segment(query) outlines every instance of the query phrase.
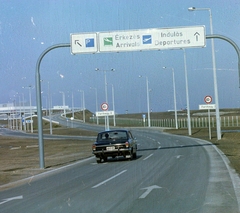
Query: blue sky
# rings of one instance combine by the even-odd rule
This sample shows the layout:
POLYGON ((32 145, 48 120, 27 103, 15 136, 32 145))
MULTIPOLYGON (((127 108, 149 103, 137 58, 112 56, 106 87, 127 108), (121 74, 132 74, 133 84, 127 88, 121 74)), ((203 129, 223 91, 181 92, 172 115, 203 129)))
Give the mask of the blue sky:
MULTIPOLYGON (((70 43, 70 33, 98 32, 158 28, 169 28, 205 25, 207 34, 210 34, 209 19, 209 11, 188 12, 188 7, 211 8, 213 20, 213 34, 220 34, 228 37, 240 46, 240 4, 238 0, 220 1, 212 0, 194 1, 196 0, 173 1, 153 0, 149 1, 137 0, 128 1, 124 0, 54 0, 0 0, 0 70, 1 74, 0 83, 0 103, 18 102, 24 93, 25 101, 29 101, 28 90, 22 88, 30 85, 35 86, 35 70, 38 57, 46 49, 52 45, 63 43, 70 43)), ((84 90, 86 107, 94 113, 95 109, 95 90, 91 90, 90 87, 97 88, 98 96, 98 108, 105 101, 104 78, 104 72, 96 72, 95 68, 102 70, 109 70, 114 68, 115 72, 107 72, 108 92, 108 100, 111 110, 112 106, 111 86, 114 85, 115 107, 116 113, 125 113, 126 109, 130 113, 147 112, 146 87, 146 79, 137 77, 140 75, 148 77, 150 92, 150 107, 152 111, 165 111, 174 108, 173 95, 172 74, 171 69, 162 69, 163 66, 174 68, 177 96, 177 109, 186 108, 186 98, 183 50, 143 51, 138 51, 114 53, 80 54, 72 55, 69 48, 60 48, 52 51, 45 56, 41 64, 42 94, 42 102, 44 107, 47 103, 48 87, 49 81, 53 105, 62 105, 62 94, 58 91, 63 91, 66 96, 66 105, 72 106, 72 92, 74 97, 74 106, 81 106, 80 90, 84 90)), ((204 104, 205 95, 212 95, 214 104, 214 93, 211 50, 211 43, 208 38, 205 48, 186 48, 190 109, 198 109, 199 104, 204 104)), ((240 106, 240 98, 237 54, 231 45, 224 41, 215 38, 215 47, 219 102, 219 108, 236 108, 240 106)), ((36 104, 35 88, 32 94, 32 103, 36 104)))

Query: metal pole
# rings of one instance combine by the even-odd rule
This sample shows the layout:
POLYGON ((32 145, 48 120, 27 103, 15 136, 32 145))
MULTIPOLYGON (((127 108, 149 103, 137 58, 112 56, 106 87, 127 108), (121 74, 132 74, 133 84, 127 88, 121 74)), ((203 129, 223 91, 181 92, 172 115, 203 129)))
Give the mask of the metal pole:
POLYGON ((178 129, 178 125, 177 114, 176 99, 176 94, 175 81, 174 68, 172 68, 173 82, 174 97, 174 104, 175 118, 175 123, 176 129, 178 129))
POLYGON ((50 126, 50 133, 52 136, 52 121, 51 108, 51 104, 50 89, 50 84, 48 81, 48 98, 49 112, 50 126))
POLYGON ((24 94, 22 94, 23 98, 23 114, 24 118, 23 116, 24 120, 23 122, 24 130, 26 133, 26 128, 25 115, 25 107, 24 100, 25 102, 24 98, 24 94))
POLYGON ((113 116, 114 126, 116 126, 115 113, 115 106, 114 93, 114 87, 112 83, 112 97, 113 107, 114 115, 113 116))
POLYGON ((237 53, 238 57, 238 65, 239 81, 239 89, 240 87, 240 50, 238 46, 234 41, 229 38, 225 36, 214 34, 212 35, 206 35, 206 39, 209 39, 216 38, 224 40, 228 42, 233 46, 237 53))
POLYGON ((105 98, 107 104, 108 102, 107 89, 107 84, 106 71, 104 71, 105 87, 105 98))
MULTIPOLYGON (((97 88, 95 88, 96 100, 96 113, 98 110, 98 101, 97 88)), ((99 124, 99 120, 97 115, 97 124, 99 124)))
POLYGON ((210 115, 210 109, 208 109, 208 121, 209 125, 208 123, 209 129, 209 138, 211 141, 211 128, 210 115))
MULTIPOLYGON (((217 139, 220 140, 221 138, 221 128, 220 117, 219 108, 218 91, 217 83, 216 66, 215 54, 214 47, 214 41, 215 40, 211 39, 211 43, 212 57, 213 70, 214 88, 215 101, 216 109, 216 119, 217 135, 217 139)), ((201 11, 205 10, 209 11, 210 25, 210 33, 213 34, 213 30, 212 17, 211 9, 209 8, 199 8, 191 7, 187 9, 190 11, 201 11)))
POLYGON ((30 110, 31 122, 30 126, 31 124, 31 133, 33 133, 33 126, 32 113, 32 108, 31 95, 31 86, 29 86, 29 92, 30 106, 30 110))
MULTIPOLYGON (((90 88, 90 89, 94 89, 95 91, 95 99, 96 109, 96 113, 98 111, 98 107, 97 94, 97 88, 91 87, 90 88)), ((98 116, 96 116, 97 122, 98 125, 99 123, 98 116)))
POLYGON ((38 123, 38 136, 39 148, 39 152, 40 168, 44 168, 45 167, 44 156, 44 146, 43 135, 43 131, 42 112, 42 103, 41 96, 40 71, 40 65, 43 58, 48 52, 56 48, 65 47, 70 47, 70 43, 66 43, 68 44, 60 44, 54 45, 46 49, 39 57, 36 64, 36 71, 35 75, 36 89, 37 107, 38 123))
MULTIPOLYGON (((174 68, 169 68, 170 69, 172 70, 173 83, 173 87, 174 99, 174 105, 175 119, 175 128, 178 129, 178 121, 177 114, 176 99, 176 94, 175 81, 174 68)), ((167 69, 168 67, 163 67, 163 69, 167 69)))
MULTIPOLYGON (((108 104, 107 88, 107 81, 106 74, 106 70, 104 71, 105 81, 105 93, 106 103, 108 104)), ((109 116, 107 116, 109 115, 105 116, 105 130, 109 130, 109 116)))
POLYGON ((79 91, 82 93, 82 98, 83 112, 83 121, 85 124, 85 98, 84 91, 82 90, 79 91))
POLYGON ((72 119, 74 119, 74 100, 73 91, 72 94, 72 119))
MULTIPOLYGON (((215 40, 211 39, 212 53, 213 72, 214 84, 215 101, 216 109, 216 117, 217 133, 217 139, 220 140, 221 138, 221 130, 220 117, 219 108, 218 91, 217 83, 216 66, 215 54, 214 47, 214 41, 215 40)), ((209 8, 210 18, 210 31, 212 35, 213 33, 212 18, 212 14, 210 9, 209 8)))
POLYGON ((148 127, 151 127, 150 113, 150 109, 149 96, 149 86, 148 77, 146 77, 146 81, 147 93, 147 103, 148 117, 148 127))
MULTIPOLYGON (((150 105, 149 101, 150 103, 149 98, 149 85, 148 78, 146 75, 146 83, 147 97, 147 104, 148 118, 148 127, 151 127, 150 110, 150 105)), ((140 78, 144 76, 139 75, 139 79, 140 78)))
POLYGON ((64 116, 65 117, 66 117, 66 113, 65 104, 65 93, 61 91, 59 92, 62 93, 63 107, 64 114, 63 112, 64 116))
POLYGON ((192 135, 191 129, 191 125, 190 110, 189 100, 188 85, 188 80, 187 67, 186 58, 186 54, 185 49, 183 49, 184 55, 184 59, 185 75, 185 79, 186 89, 186 93, 187 109, 187 116, 188 120, 187 118, 188 122, 187 120, 188 124, 188 134, 191 135, 192 135))
POLYGON ((22 107, 20 93, 19 96, 19 100, 20 114, 20 120, 19 118, 20 124, 20 130, 22 130, 22 116, 21 118, 22 111, 22 107))

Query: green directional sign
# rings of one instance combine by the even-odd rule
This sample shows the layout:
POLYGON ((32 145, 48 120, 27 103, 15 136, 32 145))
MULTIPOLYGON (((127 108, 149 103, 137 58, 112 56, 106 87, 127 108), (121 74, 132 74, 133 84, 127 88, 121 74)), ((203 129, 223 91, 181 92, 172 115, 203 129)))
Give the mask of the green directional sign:
POLYGON ((105 41, 104 42, 104 46, 113 46, 113 37, 106 37, 102 39, 105 41))

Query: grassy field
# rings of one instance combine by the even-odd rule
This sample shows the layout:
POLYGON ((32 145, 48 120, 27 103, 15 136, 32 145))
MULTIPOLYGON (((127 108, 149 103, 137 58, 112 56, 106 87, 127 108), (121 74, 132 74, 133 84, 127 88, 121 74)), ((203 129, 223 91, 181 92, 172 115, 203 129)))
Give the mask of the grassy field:
MULTIPOLYGON (((34 139, 27 139, 10 137, 0 136, 0 154, 1 158, 0 171, 0 186, 17 180, 35 175, 44 171, 74 162, 92 156, 91 151, 92 140, 72 140, 71 139, 65 140, 44 140, 45 158, 45 162, 46 170, 39 169, 39 159, 38 140, 34 139)), ((227 128, 223 129, 222 138, 221 140, 217 140, 216 134, 216 130, 212 128, 212 139, 209 140, 208 128, 193 128, 191 137, 198 138, 209 141, 216 145, 229 159, 232 167, 240 174, 240 132, 238 132, 239 128, 227 128), (230 130, 229 132, 225 132, 224 130, 230 130)), ((65 135, 88 136, 96 136, 96 132, 85 131, 80 129, 64 128, 56 124, 53 129, 53 135, 65 135)), ((163 131, 173 134, 188 136, 188 129, 167 129, 163 131)), ((44 121, 43 124, 44 134, 49 134, 49 123, 44 121)), ((143 114, 135 114, 129 115, 122 115, 122 117, 129 116, 134 118, 139 117, 143 114)), ((170 113, 159 113, 159 115, 155 114, 156 117, 159 116, 163 117, 163 115, 167 117, 171 116, 170 113)), ((82 114, 76 114, 77 119, 81 119, 82 114)), ((93 114, 89 112, 86 117, 88 119, 93 114)), ((38 129, 35 125, 34 130, 38 129)))

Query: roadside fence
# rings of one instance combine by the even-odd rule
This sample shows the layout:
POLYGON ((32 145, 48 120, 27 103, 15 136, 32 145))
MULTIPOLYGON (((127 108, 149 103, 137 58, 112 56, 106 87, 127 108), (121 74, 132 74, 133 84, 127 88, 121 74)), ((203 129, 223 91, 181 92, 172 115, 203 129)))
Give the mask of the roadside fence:
MULTIPOLYGON (((148 127, 148 122, 145 118, 145 122, 141 119, 118 118, 116 118, 116 119, 116 126, 133 127, 148 127)), ((221 116, 220 121, 222 127, 239 127, 240 123, 239 116, 221 116)), ((175 128, 175 119, 151 119, 151 127, 160 127, 175 128)), ((199 117, 197 118, 191 118, 191 127, 194 128, 208 128, 209 122, 208 117, 199 117)), ((178 127, 181 128, 187 128, 188 122, 187 118, 179 118, 178 121, 178 127)), ((216 127, 216 117, 211 117, 210 119, 210 123, 211 127, 216 127)), ((104 118, 100 118, 102 119, 99 119, 99 124, 104 124, 105 121, 104 118)), ((109 119, 110 126, 113 126, 113 120, 110 116, 109 119)))

